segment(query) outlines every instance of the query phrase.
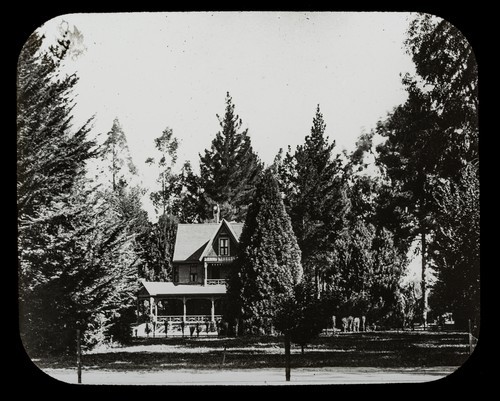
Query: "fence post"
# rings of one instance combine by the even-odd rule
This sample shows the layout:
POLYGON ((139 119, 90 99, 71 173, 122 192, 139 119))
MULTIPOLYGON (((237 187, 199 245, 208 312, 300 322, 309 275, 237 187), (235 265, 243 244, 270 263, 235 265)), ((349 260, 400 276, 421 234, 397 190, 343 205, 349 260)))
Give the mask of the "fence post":
POLYGON ((80 333, 80 329, 78 329, 76 330, 77 338, 77 372, 78 382, 80 385, 81 381, 81 344, 80 333))
POLYGON ((226 364, 225 363, 226 353, 227 344, 225 342, 224 344, 223 357, 222 361, 222 365, 226 364))
POLYGON ((284 340, 285 344, 285 377, 286 381, 290 381, 290 358, 291 346, 290 335, 287 330, 287 332, 285 332, 284 340))

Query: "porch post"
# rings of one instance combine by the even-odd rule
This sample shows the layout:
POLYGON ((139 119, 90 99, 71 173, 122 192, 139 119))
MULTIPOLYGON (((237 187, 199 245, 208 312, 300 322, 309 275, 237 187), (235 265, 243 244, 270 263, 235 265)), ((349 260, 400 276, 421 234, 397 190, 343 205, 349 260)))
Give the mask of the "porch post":
POLYGON ((186 321, 186 298, 184 295, 183 300, 183 321, 186 321))
POLYGON ((207 284, 207 263, 208 262, 204 261, 204 286, 208 285, 207 284))
POLYGON ((150 317, 153 313, 153 307, 154 299, 151 295, 150 300, 150 306, 149 304, 150 308, 150 317))
POLYGON ((214 322, 215 322, 215 312, 214 297, 211 297, 211 321, 214 322))
POLYGON ((137 296, 136 303, 136 316, 138 322, 139 319, 139 299, 137 296))

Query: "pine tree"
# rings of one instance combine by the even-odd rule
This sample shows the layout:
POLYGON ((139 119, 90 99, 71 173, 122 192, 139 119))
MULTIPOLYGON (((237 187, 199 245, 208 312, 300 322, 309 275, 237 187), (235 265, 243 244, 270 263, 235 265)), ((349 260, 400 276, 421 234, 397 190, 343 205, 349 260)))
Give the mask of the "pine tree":
POLYGON ((292 295, 294 286, 302 280, 302 267, 300 261, 300 251, 281 197, 277 181, 271 169, 266 169, 257 187, 254 202, 250 205, 241 236, 238 256, 235 264, 237 268, 230 278, 228 289, 228 304, 233 308, 229 313, 229 319, 238 318, 242 320, 245 331, 255 333, 259 331, 269 333, 278 309, 281 302, 292 295))
POLYGON ((205 154, 200 156, 200 184, 203 192, 205 207, 205 218, 210 218, 213 205, 217 203, 221 208, 223 217, 228 220, 243 221, 248 207, 253 197, 258 176, 262 169, 262 164, 259 160, 258 156, 254 153, 248 133, 248 129, 241 131, 242 121, 235 113, 235 108, 231 96, 227 92, 225 114, 222 119, 217 115, 221 129, 212 142, 210 150, 205 150, 205 154))
POLYGON ((334 142, 329 144, 329 139, 325 135, 326 125, 318 104, 310 134, 305 137, 304 144, 297 147, 293 155, 289 151, 283 160, 278 156, 274 166, 280 176, 279 181, 284 194, 284 201, 287 207, 302 255, 302 261, 307 279, 315 281, 319 296, 324 280, 325 271, 328 267, 327 253, 332 242, 331 238, 342 226, 342 221, 346 207, 346 202, 340 156, 333 156, 334 142))

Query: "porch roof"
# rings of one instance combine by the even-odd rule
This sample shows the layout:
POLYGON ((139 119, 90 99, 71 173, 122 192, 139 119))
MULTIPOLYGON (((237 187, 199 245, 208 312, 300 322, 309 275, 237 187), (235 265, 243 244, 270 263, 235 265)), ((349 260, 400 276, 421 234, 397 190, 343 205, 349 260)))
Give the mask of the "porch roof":
POLYGON ((139 296, 151 296, 156 297, 161 296, 184 295, 222 295, 226 294, 226 284, 210 285, 206 286, 198 285, 175 284, 172 282, 154 282, 142 281, 142 286, 139 291, 139 296))

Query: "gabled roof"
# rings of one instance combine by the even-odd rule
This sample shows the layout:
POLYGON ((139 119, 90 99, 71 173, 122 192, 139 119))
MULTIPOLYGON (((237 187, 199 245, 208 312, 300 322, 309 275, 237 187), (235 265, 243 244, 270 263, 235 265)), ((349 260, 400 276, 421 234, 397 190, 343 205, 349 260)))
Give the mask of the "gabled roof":
POLYGON ((243 224, 241 223, 227 222, 224 218, 220 223, 178 224, 176 239, 174 249, 173 261, 198 261, 209 253, 213 240, 222 227, 226 227, 237 243, 242 232, 243 224))
POLYGON ((200 261, 203 257, 213 254, 215 254, 215 252, 213 248, 213 243, 216 237, 223 227, 226 227, 229 233, 232 237, 234 242, 239 243, 239 235, 237 236, 230 223, 223 219, 220 224, 220 225, 209 240, 203 252, 200 257, 200 261))

